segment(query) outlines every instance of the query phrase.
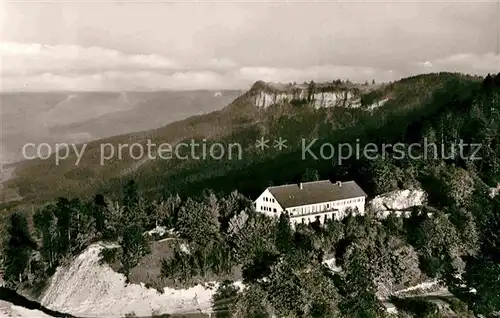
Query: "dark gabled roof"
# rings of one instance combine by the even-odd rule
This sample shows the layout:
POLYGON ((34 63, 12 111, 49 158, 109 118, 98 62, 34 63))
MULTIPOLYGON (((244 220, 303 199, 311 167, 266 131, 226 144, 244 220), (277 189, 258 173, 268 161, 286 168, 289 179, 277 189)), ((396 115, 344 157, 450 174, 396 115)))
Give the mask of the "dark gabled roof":
POLYGON ((286 185, 269 187, 268 189, 282 207, 284 209, 291 207, 325 202, 348 199, 356 197, 367 196, 365 192, 353 181, 343 182, 339 185, 328 180, 323 180, 319 181, 309 182, 302 183, 302 189, 300 188, 300 184, 290 184, 286 185))

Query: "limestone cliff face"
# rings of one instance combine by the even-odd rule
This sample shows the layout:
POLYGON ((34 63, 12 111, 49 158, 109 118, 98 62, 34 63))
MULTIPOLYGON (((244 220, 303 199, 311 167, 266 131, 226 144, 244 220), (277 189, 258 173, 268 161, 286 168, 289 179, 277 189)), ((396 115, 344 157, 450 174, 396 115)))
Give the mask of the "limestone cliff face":
POLYGON ((414 189, 398 190, 379 195, 374 198, 368 203, 367 208, 382 217, 387 217, 392 212, 399 216, 404 213, 408 217, 412 211, 408 210, 412 207, 425 205, 427 202, 427 194, 423 189, 414 189))
POLYGON ((321 84, 313 89, 310 88, 306 85, 285 85, 257 82, 249 92, 252 97, 255 106, 265 108, 275 105, 289 104, 295 102, 309 104, 316 108, 329 107, 359 107, 361 104, 360 94, 357 90, 343 87, 338 87, 321 84))

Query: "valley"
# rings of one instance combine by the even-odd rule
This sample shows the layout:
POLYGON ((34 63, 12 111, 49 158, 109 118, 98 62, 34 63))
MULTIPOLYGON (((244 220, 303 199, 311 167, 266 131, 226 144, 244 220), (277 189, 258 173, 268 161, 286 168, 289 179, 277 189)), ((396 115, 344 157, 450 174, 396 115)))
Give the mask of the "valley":
POLYGON ((498 126, 486 120, 499 105, 491 98, 500 92, 500 74, 482 79, 455 73, 432 73, 403 79, 359 94, 359 104, 316 108, 315 99, 276 99, 264 108, 258 101, 263 91, 277 97, 272 85, 263 87, 259 82, 223 109, 189 118, 146 132, 116 136, 89 143, 88 151, 77 168, 68 163, 53 168, 48 161, 34 160, 17 164, 16 176, 5 184, 19 190, 24 199, 4 204, 5 235, 20 241, 25 258, 18 259, 19 246, 6 239, 4 256, 24 263, 21 272, 7 263, 6 282, 14 289, 33 291, 35 286, 45 285, 37 299, 48 308, 89 316, 116 312, 120 315, 179 314, 183 311, 228 312, 239 318, 276 312, 278 316, 327 315, 381 317, 394 311, 413 312, 439 313, 444 317, 472 317, 472 312, 488 312, 488 306, 470 302, 470 296, 485 301, 495 301, 487 291, 496 273, 495 260, 491 258, 498 243, 487 234, 496 231, 500 200, 489 192, 499 181, 497 143, 488 144, 481 163, 459 158, 349 158, 341 165, 330 160, 302 159, 300 145, 292 140, 314 138, 328 143, 393 144, 399 142, 407 146, 428 137, 436 142, 436 132, 442 133, 440 143, 451 142, 457 134, 470 143, 484 134, 493 140, 499 139, 498 126), (299 184, 319 180, 356 180, 368 196, 367 212, 360 215, 350 210, 343 219, 300 225, 292 229, 286 214, 270 217, 256 211, 253 200, 270 185, 299 184), (149 137, 156 142, 180 142, 190 139, 224 143, 238 142, 246 152, 241 160, 148 160, 134 167, 132 159, 117 160, 106 166, 99 165, 99 142, 116 143, 131 140, 146 145, 149 137), (270 149, 264 153, 255 148, 255 141, 262 136, 273 140, 285 135, 291 142, 285 150, 270 149), (397 292, 439 279, 439 293, 419 293, 414 297, 405 297, 397 292), (474 266, 486 266, 492 263, 491 271, 480 269, 486 280, 476 278, 474 266), (155 229, 170 229, 167 234, 153 234, 155 229), (88 288, 76 288, 81 282, 88 284, 88 288))

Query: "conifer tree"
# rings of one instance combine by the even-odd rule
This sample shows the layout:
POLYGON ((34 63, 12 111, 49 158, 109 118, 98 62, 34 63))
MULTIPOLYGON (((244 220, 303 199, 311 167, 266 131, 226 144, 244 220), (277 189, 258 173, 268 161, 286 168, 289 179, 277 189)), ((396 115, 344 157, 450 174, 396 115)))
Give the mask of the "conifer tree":
POLYGON ((30 262, 30 257, 32 250, 36 249, 36 244, 30 234, 26 217, 20 213, 15 213, 11 215, 9 225, 7 232, 8 237, 3 249, 2 253, 4 256, 3 265, 4 279, 10 287, 22 282, 30 262))

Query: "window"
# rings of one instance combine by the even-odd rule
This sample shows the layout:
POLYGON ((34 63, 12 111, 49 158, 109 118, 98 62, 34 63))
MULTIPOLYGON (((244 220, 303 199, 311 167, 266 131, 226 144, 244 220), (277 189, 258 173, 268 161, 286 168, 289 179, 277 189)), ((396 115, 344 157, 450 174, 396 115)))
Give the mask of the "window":
POLYGON ((277 212, 277 209, 275 208, 274 207, 273 212, 277 212))
POLYGON ((326 204, 326 208, 329 209, 330 205, 331 204, 326 204))

